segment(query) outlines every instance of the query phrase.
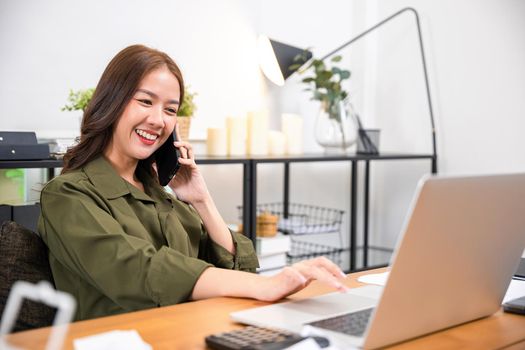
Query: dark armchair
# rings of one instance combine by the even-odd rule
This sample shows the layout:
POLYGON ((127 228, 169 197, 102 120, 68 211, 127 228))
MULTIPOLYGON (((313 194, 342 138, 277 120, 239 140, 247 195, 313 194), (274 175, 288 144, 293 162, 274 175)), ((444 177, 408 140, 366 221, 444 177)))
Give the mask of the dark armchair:
MULTIPOLYGON (((22 280, 34 283, 44 280, 48 281, 53 285, 53 279, 48 260, 48 252, 46 246, 38 234, 29 230, 16 222, 8 221, 4 221, 0 228, 0 315, 2 315, 5 307, 7 298, 14 282, 18 280, 22 280)), ((13 331, 19 331, 52 325, 56 310, 44 304, 34 302, 29 300, 25 300, 22 307, 13 331)))

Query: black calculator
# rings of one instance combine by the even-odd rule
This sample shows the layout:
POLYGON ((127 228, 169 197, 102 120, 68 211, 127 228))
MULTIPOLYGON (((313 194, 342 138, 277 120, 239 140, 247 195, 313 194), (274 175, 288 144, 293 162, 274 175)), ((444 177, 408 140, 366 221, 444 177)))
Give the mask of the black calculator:
MULTIPOLYGON (((307 338, 298 334, 281 329, 250 326, 242 329, 206 336, 205 340, 208 347, 215 350, 275 350, 284 349, 307 338)), ((329 342, 326 338, 320 337, 311 337, 323 348, 329 346, 329 342)))

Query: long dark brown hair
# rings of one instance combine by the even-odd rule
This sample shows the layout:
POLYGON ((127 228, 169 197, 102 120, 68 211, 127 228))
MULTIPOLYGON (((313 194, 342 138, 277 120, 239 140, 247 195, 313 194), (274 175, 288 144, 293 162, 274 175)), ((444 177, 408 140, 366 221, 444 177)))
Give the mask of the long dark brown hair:
MULTIPOLYGON (((62 174, 82 167, 94 159, 101 155, 111 140, 114 128, 128 103, 135 93, 142 79, 151 71, 161 67, 166 66, 177 79, 180 87, 180 104, 184 97, 184 85, 181 71, 173 60, 166 53, 141 45, 133 45, 122 50, 113 58, 104 71, 82 118, 79 143, 68 150, 64 157, 64 166, 62 170, 62 174)), ((139 161, 139 167, 145 168, 149 173, 153 171, 151 167, 152 157, 139 161)))

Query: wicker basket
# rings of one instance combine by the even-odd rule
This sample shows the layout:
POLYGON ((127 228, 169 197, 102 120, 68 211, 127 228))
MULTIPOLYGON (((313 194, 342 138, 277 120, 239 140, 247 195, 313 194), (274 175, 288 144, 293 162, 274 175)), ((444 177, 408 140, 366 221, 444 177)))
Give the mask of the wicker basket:
POLYGON ((188 141, 191 122, 192 117, 190 116, 177 116, 177 123, 179 126, 179 135, 182 141, 188 141))
POLYGON ((271 215, 270 213, 263 213, 257 216, 256 227, 256 235, 260 237, 272 237, 276 235, 278 231, 278 224, 279 216, 275 215, 271 215))

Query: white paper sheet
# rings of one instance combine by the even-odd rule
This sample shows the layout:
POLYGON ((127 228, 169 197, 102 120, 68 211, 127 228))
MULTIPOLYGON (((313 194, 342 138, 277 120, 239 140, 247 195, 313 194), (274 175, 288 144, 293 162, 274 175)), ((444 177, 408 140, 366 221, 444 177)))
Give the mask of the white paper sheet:
POLYGON ((525 281, 521 280, 513 279, 510 284, 505 296, 503 300, 503 304, 507 301, 525 296, 525 281))
POLYGON ((136 330, 116 330, 76 339, 73 341, 75 350, 131 350, 129 349, 138 350, 152 350, 151 346, 143 341, 139 334, 136 330))
POLYGON ((311 338, 306 339, 286 348, 285 350, 320 350, 321 348, 317 343, 316 341, 311 338))
POLYGON ((383 286, 385 285, 388 278, 389 272, 388 270, 387 272, 374 274, 369 274, 361 276, 357 279, 358 281, 362 283, 373 284, 383 286))
MULTIPOLYGON (((503 301, 503 303, 510 300, 525 296, 525 281, 522 280, 512 279, 503 301)), ((376 274, 370 274, 358 277, 358 281, 363 283, 372 284, 383 286, 385 285, 388 278, 389 271, 376 274)))

